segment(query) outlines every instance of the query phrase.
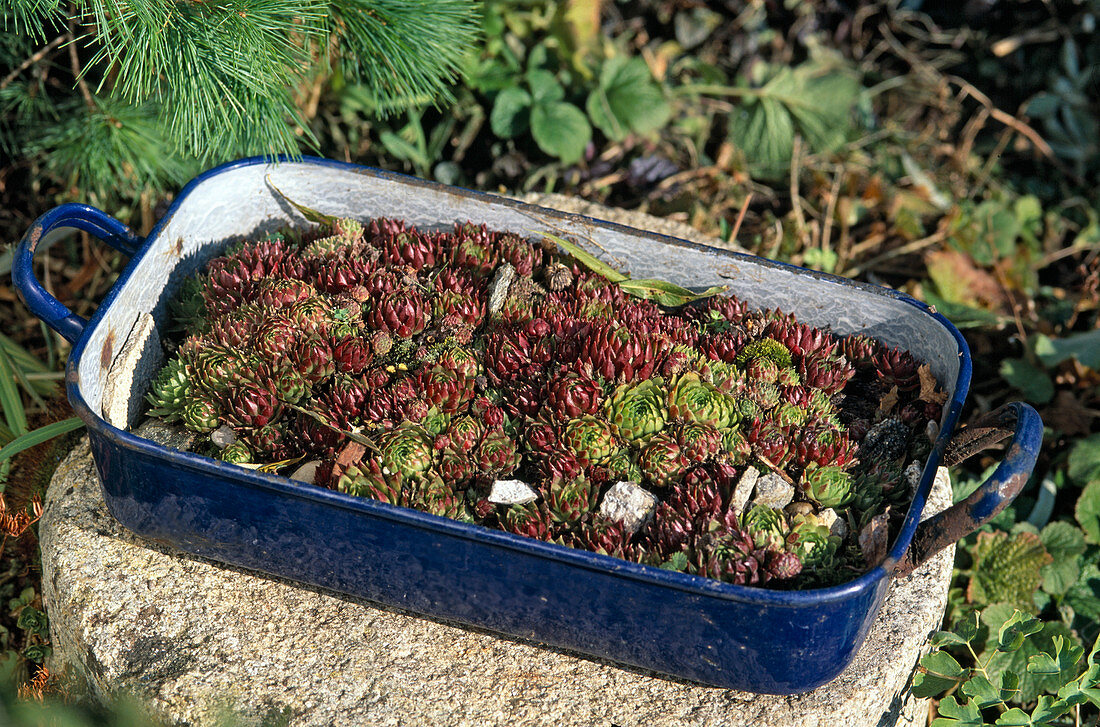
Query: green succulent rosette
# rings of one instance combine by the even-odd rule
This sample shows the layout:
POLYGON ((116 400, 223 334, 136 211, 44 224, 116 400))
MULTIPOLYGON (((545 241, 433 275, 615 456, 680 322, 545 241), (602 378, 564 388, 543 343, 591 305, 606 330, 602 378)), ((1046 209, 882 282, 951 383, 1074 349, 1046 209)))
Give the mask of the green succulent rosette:
POLYGON ((852 500, 852 479, 850 474, 840 467, 832 466, 820 466, 815 463, 810 463, 806 468, 801 478, 800 485, 804 493, 810 498, 825 507, 831 508, 843 506, 852 500))
POLYGON ((380 462, 385 472, 409 476, 425 471, 432 466, 434 451, 431 435, 421 425, 405 422, 394 429, 383 433, 379 438, 380 462))
POLYGON ((805 425, 809 419, 809 411, 791 403, 781 403, 776 408, 770 417, 780 426, 786 427, 789 426, 800 427, 805 425))
POLYGON ((774 363, 780 368, 786 368, 792 365, 791 351, 782 343, 771 338, 762 338, 746 344, 738 354, 735 360, 736 365, 743 367, 753 360, 759 358, 768 360, 774 363))
POLYGON ((233 464, 250 464, 253 460, 253 453, 246 443, 240 440, 236 440, 225 447, 218 455, 219 459, 225 462, 233 464))
POLYGON ((219 417, 220 413, 219 407, 210 399, 204 396, 192 395, 186 399, 180 412, 180 418, 185 427, 200 433, 208 432, 218 427, 220 423, 219 417))
POLYGON ((606 402, 604 407, 607 416, 619 437, 628 442, 643 442, 653 435, 663 430, 668 420, 667 393, 662 387, 659 376, 633 385, 626 384, 620 385, 606 402))
POLYGON ((180 358, 173 358, 168 363, 157 375, 153 383, 151 391, 147 396, 147 400, 152 406, 148 414, 162 419, 167 422, 179 421, 184 404, 191 392, 192 386, 188 370, 180 358))
POLYGON ((606 463, 620 448, 619 443, 608 423, 592 415, 586 415, 571 420, 565 424, 562 434, 562 443, 583 463, 587 465, 606 463))
POLYGON ((640 482, 644 475, 638 462, 636 454, 630 449, 624 448, 616 452, 608 461, 606 466, 611 477, 620 481, 640 482))
POLYGON ((790 530, 783 511, 759 504, 755 504, 740 516, 741 526, 750 533, 757 548, 775 548, 782 549, 785 545, 787 535, 790 530))
POLYGON ((388 476, 383 473, 381 464, 375 460, 371 460, 348 466, 339 477, 335 487, 338 491, 362 497, 366 497, 396 505, 404 504, 402 488, 402 478, 398 476, 388 476))
POLYGON ((728 428, 738 423, 740 417, 735 397, 706 382, 695 371, 679 375, 672 384, 668 392, 669 412, 673 418, 707 424, 718 429, 728 428))
POLYGON ((659 487, 667 487, 683 473, 686 467, 686 461, 676 440, 664 432, 653 437, 641 452, 639 463, 644 475, 655 485, 659 487))
POLYGON ((801 559, 804 569, 821 572, 829 570, 835 565, 840 538, 831 535, 829 529, 818 516, 811 513, 797 515, 792 518, 790 542, 792 551, 801 559))
POLYGON ((722 447, 731 464, 736 465, 743 464, 748 461, 752 454, 751 446, 743 432, 737 426, 722 430, 722 447))
POLYGON ((415 486, 409 504, 416 508, 439 516, 457 519, 465 512, 464 493, 456 491, 436 474, 430 472, 419 475, 420 479, 415 486))

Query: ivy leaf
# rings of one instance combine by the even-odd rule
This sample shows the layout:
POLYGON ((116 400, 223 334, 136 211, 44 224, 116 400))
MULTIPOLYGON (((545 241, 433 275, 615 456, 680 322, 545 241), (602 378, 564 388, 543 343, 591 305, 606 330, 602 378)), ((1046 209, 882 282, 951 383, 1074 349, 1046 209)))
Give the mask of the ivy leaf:
POLYGON ((533 101, 534 105, 549 104, 561 101, 565 96, 564 89, 552 72, 541 69, 533 69, 528 72, 526 77, 533 101))
POLYGON ((325 214, 306 206, 296 202, 283 193, 267 178, 267 183, 276 194, 286 202, 292 206, 309 221, 319 224, 323 224, 330 225, 338 219, 336 216, 325 214))
POLYGON ((951 631, 941 631, 936 633, 931 640, 932 647, 939 648, 946 645, 966 645, 971 643, 978 635, 980 627, 980 618, 978 612, 972 611, 962 617, 958 618, 951 631))
POLYGON ((1014 652, 1022 647, 1027 636, 1037 633, 1042 630, 1042 623, 1036 618, 1016 609, 1012 615, 998 628, 997 648, 998 652, 1014 652))
POLYGON ((552 156, 559 157, 563 163, 570 164, 580 160, 591 138, 591 128, 583 112, 574 105, 564 102, 556 102, 550 103, 536 102, 531 111, 530 123, 532 135, 541 150, 552 156))
POLYGON ((1094 434, 1086 438, 1077 441, 1069 455, 1067 471, 1071 479, 1084 486, 1091 480, 1100 476, 1100 434, 1094 434))
POLYGON ((586 109, 593 124, 613 141, 621 141, 630 131, 641 133, 662 127, 669 119, 671 111, 658 86, 653 80, 648 67, 643 59, 619 56, 606 61, 601 69, 599 83, 587 99, 586 109))
POLYGON ((1040 568, 1043 590, 1053 595, 1062 595, 1077 582, 1080 575, 1080 557, 1087 549, 1082 531, 1068 522, 1057 521, 1048 524, 1040 533, 1040 537, 1046 550, 1052 556, 1052 562, 1040 568))
POLYGON ((1034 611, 1032 596, 1041 583, 1040 568, 1051 562, 1051 556, 1045 549, 1038 535, 1031 532, 1022 532, 1011 534, 1001 531, 980 533, 972 552, 974 564, 967 592, 968 602, 980 604, 1007 602, 1022 610, 1034 611))
POLYGON ((1087 541, 1095 544, 1100 543, 1100 480, 1095 480, 1085 487, 1076 504, 1075 511, 1075 517, 1085 534, 1087 541))
POLYGON ((938 708, 940 716, 931 723, 930 727, 983 727, 985 723, 977 706, 967 701, 960 705, 953 696, 949 696, 940 701, 938 708))
POLYGON ((770 77, 759 89, 745 89, 738 112, 730 115, 730 141, 744 152, 759 174, 780 176, 786 173, 792 156, 794 137, 799 134, 813 152, 827 151, 843 140, 851 124, 850 115, 861 89, 858 78, 848 67, 837 61, 819 58, 805 62, 796 67, 774 66, 769 69, 770 77))
POLYGON ((1049 402, 1053 398, 1054 392, 1053 382, 1046 371, 1023 358, 1017 359, 1007 359, 1002 362, 999 371, 1002 378, 1012 386, 1021 392, 1028 401, 1041 404, 1049 402))
POLYGON ((955 687, 970 676, 971 670, 961 666, 955 658, 947 652, 942 650, 933 652, 920 659, 920 669, 915 677, 912 690, 914 695, 920 698, 936 696, 955 687))
POLYGON ((1062 605, 1071 608, 1075 615, 1074 621, 1071 625, 1088 638, 1095 638, 1097 634, 1096 628, 1100 620, 1100 570, 1096 563, 1088 563, 1083 569, 1077 582, 1067 591, 1062 600, 1062 605))
POLYGON ((999 716, 995 724, 999 727, 1032 727, 1034 724, 1030 716, 1020 708, 1013 708, 1008 710, 999 716))
POLYGON ((529 127, 529 115, 528 111, 532 103, 532 96, 525 90, 518 87, 511 87, 503 90, 496 97, 490 116, 490 125, 494 135, 504 139, 513 138, 523 133, 529 127))

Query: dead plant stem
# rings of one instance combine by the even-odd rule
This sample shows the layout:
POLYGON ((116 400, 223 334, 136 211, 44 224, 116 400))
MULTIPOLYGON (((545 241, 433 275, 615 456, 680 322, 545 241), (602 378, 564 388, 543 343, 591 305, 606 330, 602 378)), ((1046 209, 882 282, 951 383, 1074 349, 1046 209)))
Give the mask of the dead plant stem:
POLYGON ((8 74, 0 82, 0 91, 6 88, 12 82, 23 72, 41 60, 59 45, 72 37, 71 34, 62 34, 51 41, 25 60, 8 74))

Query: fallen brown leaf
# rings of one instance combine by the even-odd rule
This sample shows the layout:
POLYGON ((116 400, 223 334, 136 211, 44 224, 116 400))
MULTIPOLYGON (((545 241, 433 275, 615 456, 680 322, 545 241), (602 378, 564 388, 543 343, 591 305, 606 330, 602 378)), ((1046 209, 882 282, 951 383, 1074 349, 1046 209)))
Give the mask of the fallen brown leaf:
POLYGON ((948 398, 946 392, 939 390, 939 384, 931 372, 929 364, 923 364, 918 367, 918 372, 920 383, 920 393, 918 398, 923 401, 936 404, 942 404, 946 402, 948 398))
POLYGON ((878 410, 879 419, 888 414, 895 408, 899 400, 898 386, 894 386, 881 397, 878 410))
POLYGON ((874 567, 883 561, 887 555, 889 508, 882 513, 875 516, 861 531, 858 538, 859 545, 868 567, 874 567))

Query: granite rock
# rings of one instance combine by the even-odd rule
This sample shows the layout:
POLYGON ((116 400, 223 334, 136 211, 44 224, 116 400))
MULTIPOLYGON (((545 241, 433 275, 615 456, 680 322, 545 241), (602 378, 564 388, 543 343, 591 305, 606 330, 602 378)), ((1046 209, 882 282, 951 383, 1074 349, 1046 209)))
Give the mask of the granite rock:
MULTIPOLYGON (((359 600, 208 562, 131 536, 107 513, 86 439, 64 461, 51 482, 40 528, 45 593, 54 648, 51 671, 71 670, 99 699, 135 694, 169 723, 212 726, 231 711, 245 724, 335 725, 593 725, 767 725, 775 727, 924 725, 926 702, 910 698, 908 690, 914 666, 943 615, 953 553, 944 551, 910 576, 894 583, 866 642, 849 669, 831 683, 805 695, 777 697, 748 694, 668 678, 520 640, 411 615, 359 600)), ((945 476, 937 480, 929 512, 946 506, 950 491, 945 476)), ((186 437, 158 425, 146 425, 140 432, 149 438, 186 437)))
POLYGON ((762 476, 755 482, 755 496, 751 502, 776 509, 782 509, 792 501, 794 494, 794 487, 777 474, 773 472, 762 476))
POLYGON ((632 535, 648 522, 658 505, 658 498, 635 482, 621 481, 612 486, 605 494, 599 509, 600 514, 619 523, 625 533, 632 535))
POLYGON ((505 505, 522 505, 535 501, 538 496, 535 490, 521 480, 495 480, 492 484, 491 491, 487 498, 490 503, 505 505))

